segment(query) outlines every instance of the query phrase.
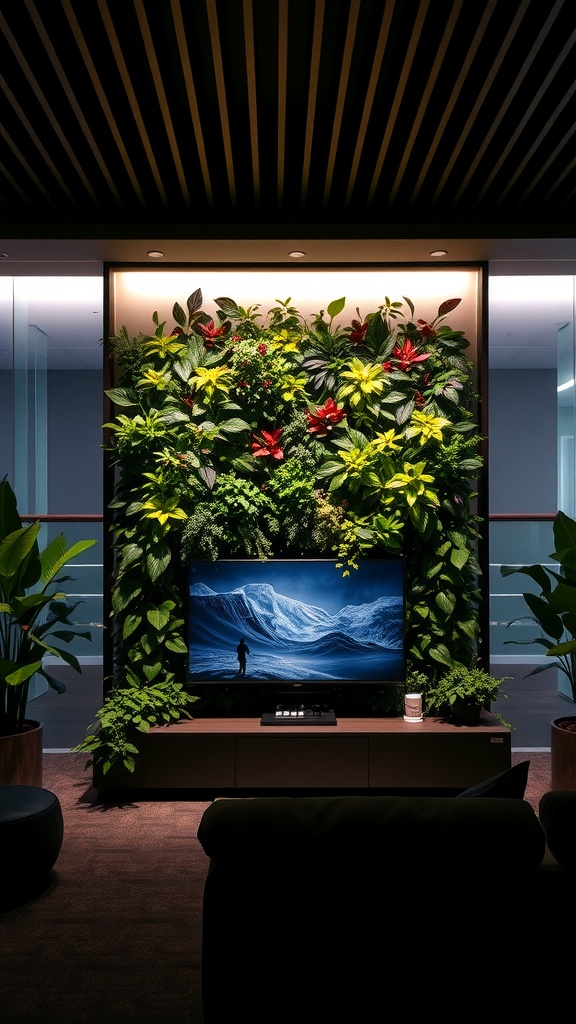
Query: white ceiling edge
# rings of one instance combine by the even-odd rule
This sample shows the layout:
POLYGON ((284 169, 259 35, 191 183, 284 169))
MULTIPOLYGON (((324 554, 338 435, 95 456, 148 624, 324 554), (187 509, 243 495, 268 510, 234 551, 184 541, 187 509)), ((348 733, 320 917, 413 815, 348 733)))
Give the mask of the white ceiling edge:
POLYGON ((576 238, 486 238, 459 239, 440 237, 429 239, 332 239, 297 236, 292 238, 263 239, 253 238, 170 239, 151 236, 147 239, 0 239, 0 251, 8 253, 8 258, 0 259, 0 275, 93 275, 101 272, 104 263, 145 263, 157 266, 173 263, 222 264, 271 263, 304 266, 308 264, 419 263, 438 265, 445 263, 489 263, 491 275, 538 274, 576 274, 576 238), (147 257, 148 250, 160 250, 165 254, 161 260, 147 257), (296 261, 288 255, 293 250, 303 250, 306 255, 296 261), (446 257, 431 257, 430 252, 445 248, 446 257))

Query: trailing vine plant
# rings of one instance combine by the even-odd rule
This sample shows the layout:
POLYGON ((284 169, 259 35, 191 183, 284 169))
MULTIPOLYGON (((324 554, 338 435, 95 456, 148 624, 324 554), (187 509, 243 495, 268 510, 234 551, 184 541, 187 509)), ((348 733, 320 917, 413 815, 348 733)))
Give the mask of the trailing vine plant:
POLYGON ((342 326, 336 321, 347 301, 338 298, 307 321, 287 298, 262 316, 257 305, 244 309, 227 296, 216 299, 216 320, 203 310, 199 289, 182 305, 174 303, 170 328, 153 313, 154 334, 130 338, 124 326, 108 344, 116 369, 116 386, 107 393, 118 412, 107 426, 118 478, 111 507, 116 566, 112 589, 115 669, 112 692, 99 715, 99 725, 79 747, 106 770, 118 760, 132 770, 137 749, 125 734, 165 720, 187 712, 197 698, 187 693, 185 623, 182 616, 185 566, 190 558, 309 556, 335 557, 340 573, 353 573, 361 557, 402 553, 406 562, 406 638, 409 675, 434 682, 440 672, 476 663, 478 639, 478 517, 473 513, 474 483, 481 465, 468 339, 444 321, 462 301, 458 297, 443 302, 431 324, 416 317, 412 300, 389 301, 342 326), (141 691, 149 687, 155 699, 146 703, 141 691))

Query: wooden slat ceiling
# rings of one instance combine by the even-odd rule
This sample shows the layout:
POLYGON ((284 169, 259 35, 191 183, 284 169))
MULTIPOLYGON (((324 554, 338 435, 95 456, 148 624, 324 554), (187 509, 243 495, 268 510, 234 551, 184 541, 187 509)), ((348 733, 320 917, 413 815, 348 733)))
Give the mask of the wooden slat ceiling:
POLYGON ((0 217, 6 237, 54 229, 128 232, 136 224, 159 225, 176 237, 203 226, 351 225, 367 233, 444 226, 444 230, 573 236, 576 207, 576 3, 567 0, 131 0, 0 0, 0 217))

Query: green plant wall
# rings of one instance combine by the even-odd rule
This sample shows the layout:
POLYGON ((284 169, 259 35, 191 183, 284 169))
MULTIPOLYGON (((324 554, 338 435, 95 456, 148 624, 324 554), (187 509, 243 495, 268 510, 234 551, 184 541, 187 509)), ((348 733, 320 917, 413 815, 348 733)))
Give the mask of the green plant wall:
MULTIPOLYGON (((243 309, 232 297, 218 297, 215 318, 204 311, 201 289, 174 303, 170 322, 151 315, 150 333, 130 336, 125 326, 108 342, 108 357, 114 361, 113 419, 106 424, 116 476, 111 525, 116 565, 112 586, 114 673, 107 708, 140 730, 158 721, 158 708, 141 710, 142 691, 162 687, 167 721, 177 717, 194 702, 186 693, 186 649, 183 610, 184 567, 190 558, 310 556, 335 557, 338 573, 352 573, 361 557, 403 553, 406 560, 408 670, 431 681, 448 668, 476 663, 479 643, 477 542, 479 519, 474 513, 475 483, 481 463, 472 362, 468 359, 469 342, 457 325, 459 297, 445 299, 430 323, 420 317, 409 297, 386 298, 375 308, 341 323, 346 297, 336 297, 307 318, 286 298, 263 314, 257 304, 243 309), (138 710, 129 704, 135 694, 138 710)), ((107 734, 101 728, 80 747, 112 764, 120 755, 129 768, 134 750, 126 749, 122 730, 107 734)))

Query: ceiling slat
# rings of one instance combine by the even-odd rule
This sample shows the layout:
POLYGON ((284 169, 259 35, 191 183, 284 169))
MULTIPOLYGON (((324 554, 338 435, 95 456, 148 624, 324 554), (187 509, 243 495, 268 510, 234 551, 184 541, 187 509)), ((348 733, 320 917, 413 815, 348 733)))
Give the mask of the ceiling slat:
POLYGON ((467 77, 489 25, 491 18, 495 11, 498 0, 487 0, 482 17, 471 44, 463 58, 462 66, 448 101, 445 106, 432 142, 428 148, 428 152, 422 166, 411 196, 410 203, 414 204, 426 179, 432 162, 439 149, 443 137, 445 133, 457 101, 461 96, 465 87, 467 77))
POLYGON ((312 148, 319 79, 322 39, 325 5, 323 0, 317 0, 315 7, 313 35, 310 67, 305 135, 303 157, 302 186, 302 205, 306 204, 310 180, 312 160, 312 148))
POLYGON ((421 0, 413 26, 411 37, 408 45, 402 70, 391 106, 387 124, 378 154, 368 194, 367 205, 371 207, 378 185, 380 176, 398 114, 400 106, 407 83, 410 71, 414 64, 415 53, 420 38, 429 4, 429 0, 421 0))
POLYGON ((378 82, 380 75, 394 10, 395 0, 386 0, 371 72, 364 103, 346 192, 345 203, 348 208, 351 200, 362 155, 367 138, 368 126, 372 111, 378 82))
MULTIPOLYGON (((545 80, 527 109, 518 126, 494 167, 480 193, 481 197, 500 169, 504 166, 505 162, 536 109, 544 97, 548 87, 576 44, 576 28, 546 76, 545 80)), ((563 110, 576 95, 576 80, 564 95, 554 111, 549 113, 544 127, 537 136, 512 175, 508 178, 507 183, 497 200, 500 204, 509 193, 520 175, 538 150, 563 110)), ((533 179, 531 187, 523 195, 524 200, 562 150, 563 146, 568 143, 573 134, 573 130, 565 135, 563 144, 557 146, 544 165, 540 160, 540 169, 533 179)))
MULTIPOLYGON (((530 0, 522 0, 511 25, 505 37, 494 58, 492 65, 488 70, 482 87, 472 107, 460 136, 451 149, 450 156, 446 163, 445 169, 434 193, 433 202, 438 200, 443 191, 466 140, 471 132, 483 104, 488 95, 512 45, 516 34, 520 32, 523 19, 527 12, 530 4, 530 0)), ((457 191, 458 196, 462 196, 463 190, 462 185, 457 191)), ((498 111, 496 109, 493 114, 497 116, 498 111)), ((454 197, 451 203, 454 207, 454 197)))
POLYGON ((286 133, 287 84, 288 64, 288 0, 278 0, 279 13, 278 24, 278 88, 277 121, 278 125, 277 134, 277 187, 278 201, 281 206, 283 200, 286 133))
POLYGON ((459 16, 462 10, 463 0, 455 0, 451 11, 427 82, 415 117, 403 148, 400 162, 397 173, 388 197, 388 204, 390 208, 396 197, 399 187, 412 153, 420 129, 429 109, 432 94, 443 64, 446 60, 448 48, 459 16))
POLYGON ((253 4, 251 0, 243 0, 243 11, 245 40, 246 72, 248 99, 248 106, 250 133, 250 143, 252 163, 252 174, 254 198, 258 207, 260 199, 260 171, 258 137, 258 123, 256 89, 256 75, 253 4))
MULTIPOLYGON (((144 197, 129 154, 102 84, 88 44, 82 32, 70 0, 61 0, 62 5, 88 73, 120 155, 141 207, 144 207, 144 197)), ((107 174, 107 179, 116 194, 117 202, 122 203, 108 170, 108 162, 99 154, 104 163, 107 174)))
POLYGON ((342 60, 342 64, 333 122, 333 127, 327 166, 323 200, 325 208, 328 203, 336 158, 348 82, 360 7, 360 0, 351 0, 342 60))
POLYGON ((171 115, 150 29, 144 6, 143 0, 134 0, 137 17, 145 48, 147 58, 170 147, 185 205, 189 208, 191 204, 189 190, 171 115))
MULTIPOLYGON (((456 194, 456 201, 467 186, 510 107, 522 84, 532 68, 538 57, 545 39, 551 28, 563 5, 564 0, 556 0, 543 28, 527 56, 519 73, 515 79, 512 87, 501 101, 498 115, 493 119, 490 127, 456 194)), ((528 107, 524 115, 500 157, 493 165, 478 194, 479 201, 485 195, 504 162, 504 154, 510 152, 529 120, 545 90, 545 86, 537 92, 533 101, 528 107)), ((551 72, 548 73, 547 80, 551 80, 555 72, 562 62, 557 59, 551 72)))
POLYGON ((122 80, 131 111, 138 129, 140 136, 158 192, 164 207, 168 206, 168 198, 162 180, 154 152, 139 105, 138 101, 126 64, 121 46, 107 4, 107 0, 97 0, 100 12, 114 56, 117 68, 122 80))
POLYGON ((200 115, 195 85, 183 18, 180 0, 170 0, 172 14, 178 46, 181 66, 185 83, 188 102, 194 133, 194 139, 196 144, 207 201, 211 209, 214 203, 209 164, 200 115))
POLYGON ((236 187, 232 143, 230 131, 223 62, 217 13, 215 0, 206 0, 206 5, 208 17, 210 42, 216 83, 219 110, 229 189, 232 205, 236 206, 236 187))

